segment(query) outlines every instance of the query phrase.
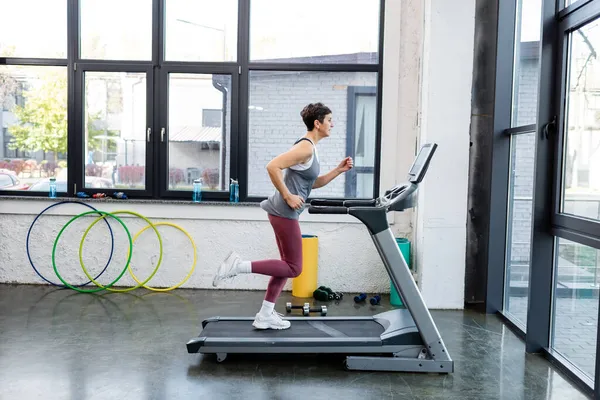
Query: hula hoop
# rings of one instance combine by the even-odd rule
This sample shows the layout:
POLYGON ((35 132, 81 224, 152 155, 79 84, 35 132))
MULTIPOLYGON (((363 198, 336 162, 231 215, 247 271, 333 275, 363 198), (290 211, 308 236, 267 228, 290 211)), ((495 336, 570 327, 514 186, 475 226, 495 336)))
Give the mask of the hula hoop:
POLYGON ((53 268, 58 278, 68 287, 81 293, 93 293, 98 292, 112 286, 120 279, 127 269, 130 264, 133 244, 130 233, 128 229, 121 219, 107 212, 97 210, 95 211, 85 212, 75 216, 65 224, 58 234, 53 246, 52 259, 53 268), (129 255, 125 266, 119 276, 115 280, 105 287, 101 287, 96 289, 83 290, 71 285, 64 280, 58 271, 55 260, 56 249, 59 239, 66 228, 74 221, 86 215, 95 213, 98 213, 111 216, 119 222, 126 232, 129 240, 129 255))
MULTIPOLYGON (((128 268, 130 274, 135 281, 139 284, 146 289, 153 291, 160 292, 167 292, 177 288, 186 282, 191 276, 195 269, 197 261, 197 257, 196 246, 194 241, 190 234, 184 229, 174 223, 164 222, 153 223, 153 226, 161 226, 161 225, 174 227, 182 232, 187 236, 191 243, 193 248, 193 264, 191 269, 184 279, 177 284, 171 287, 167 288, 154 288, 140 283, 140 282, 133 272, 130 264, 128 268)), ((151 226, 146 226, 139 231, 133 238, 133 244, 140 235, 151 226)))
MULTIPOLYGON (((144 216, 135 212, 123 210, 121 210, 110 213, 111 217, 114 214, 128 214, 136 216, 146 221, 149 225, 144 228, 152 227, 158 238, 159 242, 160 254, 158 262, 153 272, 145 281, 141 283, 138 280, 138 285, 125 289, 110 289, 111 285, 106 287, 101 284, 91 277, 84 264, 82 254, 83 244, 91 228, 101 219, 105 219, 105 216, 98 217, 86 230, 80 242, 79 251, 79 256, 80 264, 86 276, 99 287, 109 290, 109 291, 122 293, 134 290, 146 284, 156 273, 161 265, 163 254, 163 249, 162 238, 153 223, 144 216)), ((128 254, 128 260, 131 260, 132 245, 130 248, 128 254)), ((125 268, 126 269, 130 269, 130 261, 125 268)), ((124 270, 119 277, 119 279, 122 277, 124 270)), ((130 236, 129 238, 130 242, 133 243, 130 236)))
MULTIPOLYGON (((51 285, 63 288, 69 287, 67 286, 58 284, 51 281, 45 278, 38 270, 35 266, 33 262, 31 257, 29 245, 30 241, 30 235, 33 227, 36 222, 40 217, 43 214, 50 209, 59 205, 69 203, 80 204, 89 208, 95 211, 99 211, 91 205, 78 201, 65 200, 51 205, 46 208, 36 216, 29 228, 27 235, 26 242, 26 250, 27 256, 32 267, 38 276, 45 281, 51 285)), ((97 279, 105 272, 109 265, 112 259, 114 248, 114 237, 112 229, 110 225, 106 219, 105 220, 107 225, 110 232, 111 238, 111 249, 109 258, 107 263, 102 271, 94 278, 97 279)), ((84 286, 92 282, 90 281, 80 285, 76 285, 76 287, 84 286)))

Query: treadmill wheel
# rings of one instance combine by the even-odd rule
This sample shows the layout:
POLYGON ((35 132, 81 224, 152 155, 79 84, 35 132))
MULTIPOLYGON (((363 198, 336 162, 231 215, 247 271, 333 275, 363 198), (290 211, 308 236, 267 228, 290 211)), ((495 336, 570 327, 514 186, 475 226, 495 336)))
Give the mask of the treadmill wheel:
POLYGON ((311 312, 320 312, 322 316, 328 315, 327 314, 327 306, 322 306, 319 308, 310 308, 310 306, 306 303, 303 308, 303 314, 304 316, 308 316, 311 312))
POLYGON ((227 357, 227 353, 216 353, 217 361, 218 363, 225 361, 225 360, 227 357))
POLYGON ((291 302, 287 302, 286 305, 286 310, 289 314, 290 313, 292 309, 303 309, 307 307, 311 307, 309 303, 304 303, 304 305, 300 306, 293 306, 291 302))

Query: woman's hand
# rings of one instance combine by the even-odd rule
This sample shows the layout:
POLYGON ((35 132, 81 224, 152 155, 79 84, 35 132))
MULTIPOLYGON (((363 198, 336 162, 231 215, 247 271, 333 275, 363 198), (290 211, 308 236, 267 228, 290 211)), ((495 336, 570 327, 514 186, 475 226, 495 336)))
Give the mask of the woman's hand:
POLYGON ((284 199, 290 208, 297 210, 301 209, 303 207, 304 201, 300 196, 292 194, 288 195, 284 199))
POLYGON ((347 157, 343 159, 338 166, 337 169, 340 173, 346 172, 351 169, 353 168, 353 161, 351 157, 347 157))

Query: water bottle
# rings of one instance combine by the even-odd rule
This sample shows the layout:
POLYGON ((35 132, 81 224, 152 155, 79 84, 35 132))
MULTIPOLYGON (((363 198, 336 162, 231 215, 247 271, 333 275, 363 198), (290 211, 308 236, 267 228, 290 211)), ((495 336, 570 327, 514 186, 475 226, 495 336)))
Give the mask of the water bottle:
POLYGON ((56 180, 53 176, 51 179, 50 177, 49 188, 49 197, 52 198, 56 198, 57 196, 56 189, 56 180))
POLYGON ((202 202, 201 201, 202 195, 202 180, 200 179, 195 179, 193 183, 193 202, 198 203, 202 202))
POLYGON ((231 178, 229 179, 231 180, 230 187, 230 202, 234 202, 235 203, 239 202, 239 185, 238 181, 231 178))

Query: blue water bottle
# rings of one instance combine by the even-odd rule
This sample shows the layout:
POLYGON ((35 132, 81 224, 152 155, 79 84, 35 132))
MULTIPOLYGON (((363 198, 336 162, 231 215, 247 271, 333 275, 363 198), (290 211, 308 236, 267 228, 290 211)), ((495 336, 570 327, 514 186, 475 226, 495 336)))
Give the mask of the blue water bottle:
POLYGON ((50 177, 49 188, 49 197, 52 198, 56 198, 57 196, 56 189, 57 191, 56 184, 56 180, 53 176, 51 179, 50 177))
POLYGON ((231 180, 230 187, 230 202, 234 202, 235 203, 239 202, 239 185, 238 181, 231 178, 229 179, 231 180))
POLYGON ((195 179, 193 183, 193 202, 198 203, 202 202, 201 201, 202 195, 202 180, 200 179, 195 179))

